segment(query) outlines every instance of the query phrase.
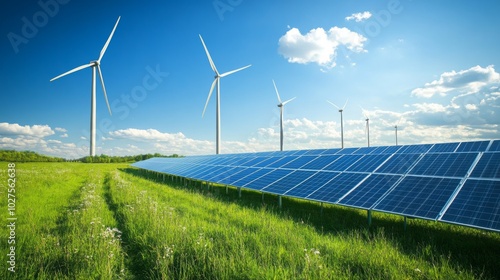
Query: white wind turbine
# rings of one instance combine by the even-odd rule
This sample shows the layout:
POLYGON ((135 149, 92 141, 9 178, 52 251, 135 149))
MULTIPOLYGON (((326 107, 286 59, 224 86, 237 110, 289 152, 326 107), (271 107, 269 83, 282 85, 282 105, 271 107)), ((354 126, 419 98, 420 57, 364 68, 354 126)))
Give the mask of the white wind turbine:
POLYGON ((280 108, 280 151, 283 151, 283 141, 284 137, 283 126, 283 116, 284 106, 288 103, 295 99, 297 97, 294 97, 286 101, 282 102, 274 80, 273 79, 273 84, 276 92, 279 103, 277 106, 280 108))
POLYGON ((367 135, 367 146, 370 147, 370 136, 369 123, 369 119, 368 115, 364 109, 360 106, 361 109, 365 118, 366 124, 365 131, 366 129, 367 135))
POLYGON ((398 125, 400 122, 402 118, 402 115, 394 127, 395 129, 395 135, 396 147, 398 144, 398 125))
POLYGON ((92 73, 91 96, 91 117, 90 128, 91 132, 90 147, 90 156, 95 156, 96 127, 96 69, 98 71, 105 99, 110 114, 111 116, 111 111, 107 96, 103 78, 102 73, 100 67, 100 63, 103 56, 112 38, 115 31, 120 20, 120 16, 118 19, 111 33, 101 51, 98 59, 89 63, 75 68, 51 79, 51 82, 62 77, 77 71, 90 67, 92 68, 92 73))
POLYGON ((331 102, 327 100, 328 104, 329 103, 338 109, 340 113, 341 119, 341 146, 342 150, 344 148, 343 125, 343 111, 345 108, 348 102, 348 98, 342 108, 339 108, 338 106, 331 102))
POLYGON ((218 71, 203 40, 201 35, 199 35, 209 61, 211 67, 215 74, 214 80, 210 89, 206 103, 203 111, 202 116, 203 117, 214 88, 217 84, 216 107, 216 154, 220 154, 220 78, 224 77, 239 71, 247 68, 252 65, 248 65, 244 67, 234 70, 221 74, 220 75, 218 71))

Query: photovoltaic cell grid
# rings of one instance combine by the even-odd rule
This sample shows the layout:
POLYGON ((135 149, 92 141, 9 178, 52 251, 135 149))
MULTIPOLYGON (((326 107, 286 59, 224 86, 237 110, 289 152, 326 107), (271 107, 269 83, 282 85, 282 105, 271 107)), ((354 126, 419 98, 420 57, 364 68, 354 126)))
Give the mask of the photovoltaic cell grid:
POLYGON ((434 220, 491 230, 500 232, 500 140, 484 141, 354 148, 338 149, 300 150, 281 152, 268 152, 198 156, 179 158, 154 158, 132 164, 133 166, 152 171, 203 181, 251 189, 274 194, 300 198, 369 210, 373 210, 419 218, 434 220))

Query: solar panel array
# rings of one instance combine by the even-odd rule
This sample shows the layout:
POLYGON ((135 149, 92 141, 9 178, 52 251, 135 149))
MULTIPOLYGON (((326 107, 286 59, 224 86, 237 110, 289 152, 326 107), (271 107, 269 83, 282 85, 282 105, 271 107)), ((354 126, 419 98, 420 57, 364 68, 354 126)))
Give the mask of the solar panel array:
POLYGON ((463 225, 500 232, 500 140, 484 141, 354 148, 303 150, 195 156, 176 158, 154 158, 132 164, 133 166, 144 169, 191 179, 255 190, 267 193, 390 213, 406 216, 463 225))

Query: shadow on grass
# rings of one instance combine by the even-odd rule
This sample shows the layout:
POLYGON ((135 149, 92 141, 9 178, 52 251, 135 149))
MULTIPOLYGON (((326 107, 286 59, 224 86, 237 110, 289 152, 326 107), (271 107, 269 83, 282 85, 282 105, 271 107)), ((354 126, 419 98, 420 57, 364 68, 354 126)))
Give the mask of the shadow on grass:
POLYGON ((442 255, 453 264, 466 269, 472 269, 478 277, 488 279, 498 279, 497 268, 500 261, 500 235, 496 233, 431 221, 407 218, 407 227, 405 231, 404 218, 400 216, 376 212, 372 213, 372 225, 368 227, 367 211, 335 205, 287 197, 282 197, 282 210, 278 205, 278 196, 245 189, 241 189, 241 199, 237 188, 218 185, 208 185, 199 181, 190 181, 186 187, 178 178, 171 181, 169 175, 164 176, 156 173, 134 168, 119 168, 120 171, 174 188, 202 194, 226 203, 234 203, 238 205, 255 209, 260 209, 264 206, 269 213, 293 220, 298 223, 303 223, 313 227, 321 234, 355 234, 368 241, 382 234, 404 254, 420 258, 424 258, 434 264, 442 255))

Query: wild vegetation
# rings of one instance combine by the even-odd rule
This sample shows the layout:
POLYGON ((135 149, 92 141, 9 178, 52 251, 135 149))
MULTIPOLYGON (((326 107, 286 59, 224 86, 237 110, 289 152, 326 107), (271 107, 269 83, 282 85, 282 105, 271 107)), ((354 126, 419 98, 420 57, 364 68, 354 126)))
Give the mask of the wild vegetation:
MULTIPOLYGON (((7 243, 8 229, 4 226, 0 227, 0 249, 2 260, 0 279, 446 279, 495 279, 500 256, 500 234, 429 221, 411 220, 405 232, 401 217, 374 212, 372 227, 367 227, 366 212, 325 204, 323 208, 317 203, 293 199, 283 199, 283 210, 278 210, 276 197, 253 192, 243 191, 241 199, 235 189, 218 186, 208 187, 197 182, 191 182, 186 186, 174 180, 132 168, 124 164, 39 163, 18 163, 16 167, 16 273, 11 273, 5 266, 9 248, 7 243)), ((7 213, 7 163, 0 162, 0 198, 0 211, 7 213)))

